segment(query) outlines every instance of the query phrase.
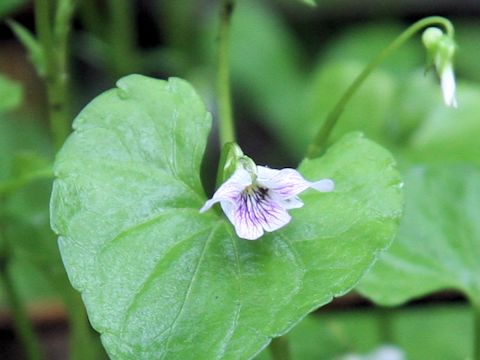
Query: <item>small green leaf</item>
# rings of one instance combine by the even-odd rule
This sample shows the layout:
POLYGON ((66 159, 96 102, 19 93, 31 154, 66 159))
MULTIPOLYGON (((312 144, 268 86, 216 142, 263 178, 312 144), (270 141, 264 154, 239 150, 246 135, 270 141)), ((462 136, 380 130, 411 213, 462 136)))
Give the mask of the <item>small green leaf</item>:
POLYGON ((120 80, 117 88, 100 95, 81 112, 74 123, 75 130, 57 156, 55 168, 56 176, 51 203, 52 226, 59 235, 59 243, 65 266, 74 287, 81 291, 93 327, 102 334, 102 341, 112 358, 245 359, 255 355, 274 337, 283 334, 312 310, 349 291, 376 259, 378 252, 386 248, 395 234, 402 207, 402 194, 399 176, 391 156, 386 150, 357 134, 347 136, 333 146, 323 158, 304 161, 299 170, 309 179, 332 177, 338 185, 334 193, 305 192, 305 207, 292 211, 293 220, 288 226, 257 241, 248 241, 237 238, 231 225, 223 215, 214 211, 199 215, 199 209, 206 200, 198 173, 211 121, 201 101, 189 84, 179 79, 164 81, 133 75, 120 80))
POLYGON ((418 297, 440 290, 454 289, 468 296, 473 302, 480 303, 480 229, 478 220, 480 215, 480 171, 472 167, 444 166, 442 167, 417 167, 410 170, 405 177, 406 191, 406 205, 405 214, 397 238, 392 246, 361 282, 359 289, 362 294, 383 305, 397 305, 418 297))
POLYGON ((41 76, 45 75, 46 67, 46 61, 44 53, 40 44, 31 32, 25 27, 19 23, 12 20, 6 21, 10 27, 27 51, 30 58, 38 74, 41 76))
POLYGON ((13 109, 17 107, 21 103, 23 96, 23 91, 22 87, 19 83, 12 80, 1 74, 0 75, 0 112, 5 112, 13 109))

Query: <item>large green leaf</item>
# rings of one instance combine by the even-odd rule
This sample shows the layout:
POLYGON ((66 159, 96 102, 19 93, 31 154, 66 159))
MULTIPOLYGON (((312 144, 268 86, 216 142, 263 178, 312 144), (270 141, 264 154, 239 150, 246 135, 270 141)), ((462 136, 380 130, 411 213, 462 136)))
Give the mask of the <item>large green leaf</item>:
POLYGON ((169 82, 133 75, 119 80, 118 87, 99 96, 83 110, 74 122, 75 130, 58 155, 55 167, 56 176, 51 203, 52 226, 58 234, 62 257, 73 285, 81 291, 93 326, 102 334, 103 343, 112 358, 127 359, 169 358, 174 359, 237 359, 250 358, 267 345, 271 338, 286 332, 310 311, 351 289, 375 260, 379 251, 388 246, 396 230, 402 206, 402 191, 393 159, 387 151, 358 134, 349 135, 333 146, 323 158, 303 161, 300 170, 308 179, 333 178, 338 186, 334 193, 323 194, 312 191, 304 194, 305 207, 292 211, 293 219, 289 225, 254 242, 238 239, 225 217, 214 211, 199 215, 199 210, 206 199, 198 173, 211 121, 201 101, 188 83, 172 77, 169 82))
POLYGON ((359 288, 362 293, 379 304, 396 305, 442 289, 454 289, 465 294, 474 302, 480 305, 480 228, 478 220, 480 212, 480 171, 473 167, 444 166, 440 167, 415 167, 406 174, 406 211, 396 241, 367 275, 363 279, 359 288))

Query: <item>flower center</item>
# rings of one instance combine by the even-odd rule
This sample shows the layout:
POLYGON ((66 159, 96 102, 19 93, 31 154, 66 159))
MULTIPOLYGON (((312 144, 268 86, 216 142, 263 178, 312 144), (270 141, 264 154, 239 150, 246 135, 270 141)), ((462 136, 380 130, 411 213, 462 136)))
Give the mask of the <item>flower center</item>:
POLYGON ((246 187, 243 192, 243 195, 249 197, 253 197, 254 200, 258 200, 259 201, 263 200, 267 197, 268 193, 268 189, 253 184, 246 187))

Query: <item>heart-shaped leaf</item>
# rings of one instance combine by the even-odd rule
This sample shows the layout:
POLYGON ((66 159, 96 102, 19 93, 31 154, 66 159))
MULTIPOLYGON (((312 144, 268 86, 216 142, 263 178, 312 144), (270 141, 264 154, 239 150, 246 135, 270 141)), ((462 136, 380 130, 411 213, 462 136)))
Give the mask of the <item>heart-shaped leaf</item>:
POLYGON ((58 234, 62 257, 73 285, 81 291, 93 326, 102 334, 103 343, 112 358, 129 359, 244 359, 253 357, 274 337, 286 332, 310 311, 351 289, 376 259, 377 253, 388 246, 396 230, 402 207, 402 191, 393 158, 386 150, 357 134, 348 135, 332 147, 323 158, 303 161, 300 170, 310 180, 328 177, 334 179, 338 188, 332 193, 305 192, 305 208, 292 210, 293 221, 283 229, 253 242, 239 239, 224 216, 212 210, 200 215, 199 210, 206 199, 199 176, 200 164, 210 126, 210 117, 199 98, 189 84, 179 79, 164 81, 133 75, 119 80, 118 88, 102 94, 86 107, 74 122, 75 130, 58 155, 55 168, 56 175, 51 204, 52 226, 58 234))
POLYGON ((362 281, 359 290, 366 296, 383 305, 397 305, 415 298, 440 290, 454 289, 467 295, 473 303, 480 304, 480 228, 478 220, 480 215, 480 171, 472 167, 445 166, 441 167, 415 167, 406 174, 406 205, 405 214, 396 240, 390 249, 382 255, 380 260, 362 281))

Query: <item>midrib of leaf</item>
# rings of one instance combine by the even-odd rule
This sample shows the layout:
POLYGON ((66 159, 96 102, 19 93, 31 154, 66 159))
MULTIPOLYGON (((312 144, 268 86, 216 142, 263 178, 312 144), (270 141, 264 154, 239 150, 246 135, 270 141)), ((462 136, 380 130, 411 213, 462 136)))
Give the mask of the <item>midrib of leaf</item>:
POLYGON ((238 278, 238 293, 239 299, 238 299, 233 318, 232 325, 227 333, 226 333, 224 341, 222 342, 217 354, 216 359, 222 359, 227 352, 230 341, 234 335, 238 325, 238 320, 240 317, 242 306, 243 290, 242 273, 239 252, 237 245, 238 237, 233 232, 232 227, 228 224, 226 224, 226 230, 232 243, 233 248, 235 256, 235 266, 237 270, 238 278))
MULTIPOLYGON (((181 306, 170 328, 169 333, 165 342, 165 351, 162 355, 160 359, 164 359, 166 354, 168 353, 170 343, 173 331, 184 309, 185 305, 188 300, 190 294, 201 264, 206 252, 207 247, 213 236, 218 229, 223 223, 223 221, 217 223, 212 229, 208 237, 205 242, 197 263, 193 274, 188 287, 185 293, 185 295, 182 301, 181 306)), ((162 336, 160 334, 155 337, 162 336)))
MULTIPOLYGON (((159 271, 163 269, 164 264, 163 261, 167 258, 173 253, 180 248, 187 242, 193 239, 200 234, 208 231, 209 228, 205 229, 205 228, 190 235, 186 238, 181 240, 176 243, 165 252, 162 257, 157 260, 157 264, 150 272, 145 279, 141 284, 138 291, 133 295, 132 300, 125 310, 124 323, 126 327, 127 320, 131 314, 132 309, 134 306, 138 298, 147 288, 149 283, 154 280, 156 275, 158 275, 159 271)), ((167 329, 158 334, 153 338, 157 338, 170 329, 167 329)), ((125 331, 125 328, 122 329, 122 335, 125 331)))

